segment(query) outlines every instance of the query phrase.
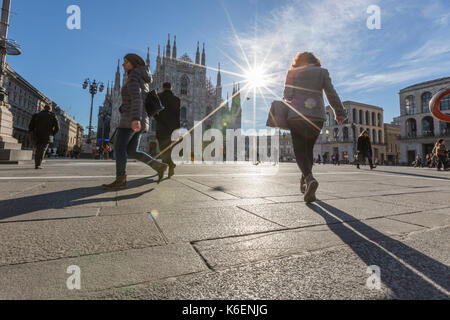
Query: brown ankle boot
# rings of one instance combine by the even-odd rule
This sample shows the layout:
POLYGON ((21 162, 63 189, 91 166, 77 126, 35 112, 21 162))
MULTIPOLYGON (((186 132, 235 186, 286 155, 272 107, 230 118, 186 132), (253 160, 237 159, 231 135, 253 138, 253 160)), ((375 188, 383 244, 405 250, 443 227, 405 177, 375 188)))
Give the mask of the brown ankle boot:
POLYGON ((154 160, 148 163, 148 165, 158 173, 158 179, 157 183, 159 184, 161 180, 164 176, 164 172, 167 170, 168 166, 167 164, 154 160))
POLYGON ((319 185, 318 181, 312 176, 312 173, 311 173, 305 178, 306 180, 306 189, 304 197, 304 201, 307 203, 310 203, 316 201, 315 193, 319 185))
POLYGON ((104 184, 103 183, 102 188, 109 190, 118 190, 125 189, 126 187, 126 175, 122 176, 118 176, 114 182, 110 184, 104 184))

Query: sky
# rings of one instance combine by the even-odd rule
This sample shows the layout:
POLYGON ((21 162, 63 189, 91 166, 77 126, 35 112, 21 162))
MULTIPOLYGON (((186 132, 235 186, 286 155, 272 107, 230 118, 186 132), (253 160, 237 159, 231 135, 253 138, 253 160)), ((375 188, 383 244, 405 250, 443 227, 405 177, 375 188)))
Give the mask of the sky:
MULTIPOLYGON (((243 81, 248 70, 256 67, 270 76, 263 87, 243 92, 243 128, 264 128, 271 101, 281 99, 286 73, 297 52, 312 51, 321 59, 323 67, 329 70, 333 83, 342 101, 349 100, 383 107, 385 123, 390 123, 400 112, 398 92, 403 88, 419 82, 450 76, 450 42, 447 37, 450 26, 450 1, 446 0, 378 0, 276 0, 175 0, 169 1, 135 0, 122 1, 116 0, 12 0, 9 36, 22 46, 21 56, 8 56, 7 61, 21 76, 74 117, 85 127, 89 126, 90 94, 80 86, 86 78, 95 79, 106 84, 114 80, 118 60, 131 51, 144 57, 150 47, 151 69, 154 70, 158 44, 166 45, 168 34, 177 36, 178 57, 186 52, 194 61, 197 41, 206 45, 206 62, 209 68, 207 74, 215 85, 219 61, 222 68, 223 98, 232 91, 232 82, 243 81), (79 6, 81 13, 81 30, 69 30, 66 23, 70 15, 66 11, 71 4, 79 6), (375 5, 380 9, 380 29, 369 29, 367 21, 373 14, 368 8, 375 5)), ((104 92, 95 96, 94 116, 104 99, 104 92)))

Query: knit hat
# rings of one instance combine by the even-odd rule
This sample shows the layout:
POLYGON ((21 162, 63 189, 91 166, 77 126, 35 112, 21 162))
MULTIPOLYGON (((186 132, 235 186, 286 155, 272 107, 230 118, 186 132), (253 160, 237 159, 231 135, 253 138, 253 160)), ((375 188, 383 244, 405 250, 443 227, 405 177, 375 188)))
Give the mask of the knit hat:
POLYGON ((147 65, 146 64, 144 60, 138 55, 133 53, 129 53, 123 58, 129 61, 134 67, 143 66, 147 65))

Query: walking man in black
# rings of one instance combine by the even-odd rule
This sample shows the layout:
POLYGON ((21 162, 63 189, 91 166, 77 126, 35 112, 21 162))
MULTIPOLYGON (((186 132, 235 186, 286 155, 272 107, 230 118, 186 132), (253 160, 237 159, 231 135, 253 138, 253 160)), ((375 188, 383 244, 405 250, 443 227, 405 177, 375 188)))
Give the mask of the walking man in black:
POLYGON ((35 158, 35 169, 42 169, 41 164, 45 153, 50 141, 50 136, 55 136, 59 130, 58 120, 53 112, 52 114, 50 105, 46 105, 42 111, 38 113, 34 114, 29 125, 29 132, 32 138, 34 146, 36 147, 35 158))
POLYGON ((370 168, 371 170, 377 167, 373 165, 372 158, 372 148, 370 140, 369 133, 365 130, 363 130, 358 138, 357 145, 357 152, 358 156, 356 161, 357 169, 360 169, 360 163, 361 161, 365 161, 365 158, 367 158, 369 162, 370 168))
POLYGON ((171 158, 171 154, 173 146, 169 147, 172 144, 171 137, 173 131, 180 128, 180 99, 173 94, 171 83, 165 82, 163 85, 163 91, 158 94, 160 100, 165 109, 155 116, 155 120, 157 121, 156 134, 159 144, 159 148, 162 153, 161 156, 163 162, 169 165, 169 178, 174 175, 175 164, 171 158))

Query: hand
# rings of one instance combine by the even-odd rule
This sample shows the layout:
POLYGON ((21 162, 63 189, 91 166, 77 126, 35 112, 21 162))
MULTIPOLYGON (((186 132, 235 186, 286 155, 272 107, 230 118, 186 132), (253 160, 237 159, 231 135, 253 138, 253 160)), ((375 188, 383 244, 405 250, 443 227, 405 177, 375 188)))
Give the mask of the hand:
POLYGON ((348 118, 345 116, 338 116, 336 119, 337 123, 340 125, 344 124, 342 123, 348 118))
POLYGON ((131 128, 134 132, 138 132, 141 131, 141 122, 139 120, 135 120, 134 121, 133 120, 131 124, 131 128))

